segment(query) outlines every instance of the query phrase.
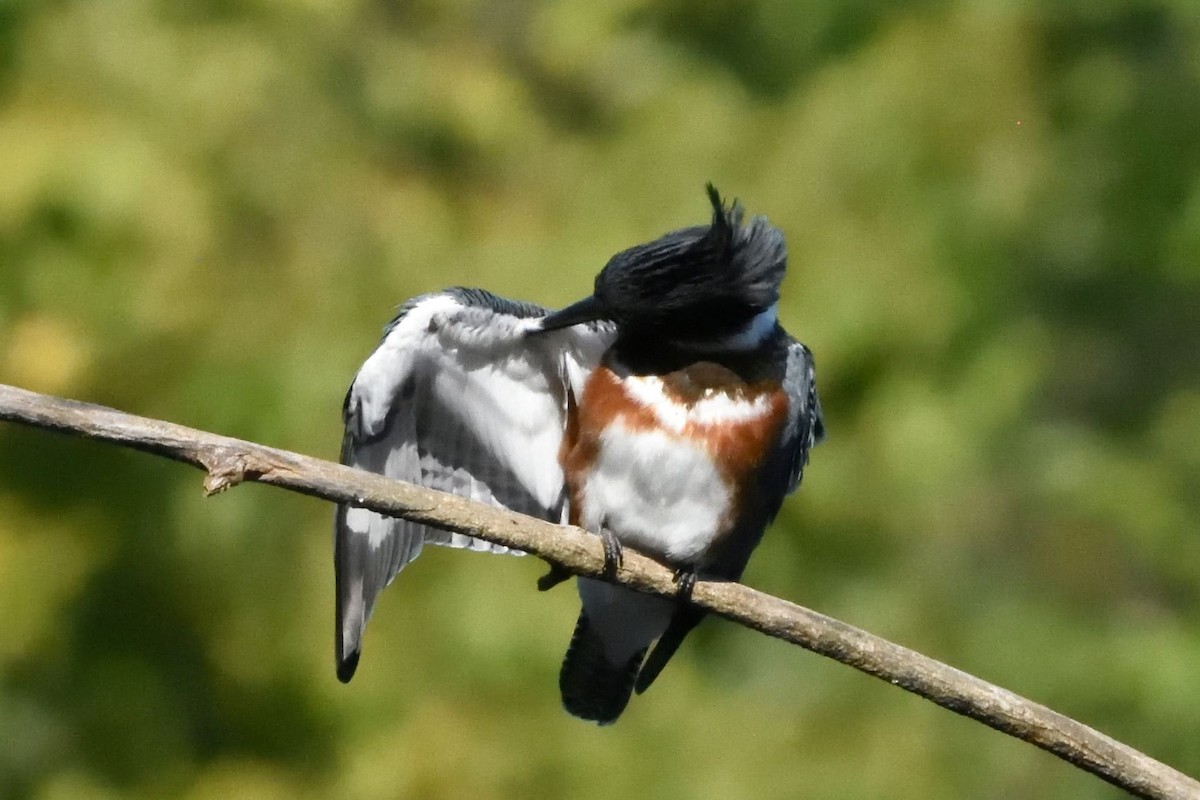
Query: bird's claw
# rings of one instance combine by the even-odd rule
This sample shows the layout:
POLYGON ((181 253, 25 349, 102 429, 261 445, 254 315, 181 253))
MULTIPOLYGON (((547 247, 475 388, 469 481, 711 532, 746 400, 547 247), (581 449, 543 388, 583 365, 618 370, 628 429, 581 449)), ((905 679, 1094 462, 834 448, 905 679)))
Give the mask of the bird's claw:
POLYGON ((606 528, 602 528, 600 533, 604 554, 603 577, 609 580, 615 579, 619 568, 623 563, 623 548, 614 534, 606 528))
MULTIPOLYGON (((623 563, 623 548, 616 536, 610 530, 602 528, 599 534, 603 548, 604 562, 602 570, 602 577, 607 580, 615 580, 619 569, 623 563)), ((571 572, 558 564, 550 563, 548 572, 539 578, 537 582, 538 591, 548 591, 573 576, 571 572)))
POLYGON ((673 579, 678 588, 676 598, 683 602, 690 601, 695 584, 697 580, 697 574, 694 567, 690 566, 682 566, 675 569, 673 575, 673 579))

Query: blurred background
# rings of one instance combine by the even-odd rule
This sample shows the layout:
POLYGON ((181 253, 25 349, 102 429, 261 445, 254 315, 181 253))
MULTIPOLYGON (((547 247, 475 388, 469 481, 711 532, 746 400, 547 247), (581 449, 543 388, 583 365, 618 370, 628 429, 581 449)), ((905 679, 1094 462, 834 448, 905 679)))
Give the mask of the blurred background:
MULTIPOLYGON (((1047 704, 1197 776, 1200 772, 1200 4, 1187 0, 944 3, 867 0, 570 0, 547 4, 474 0, 0 0, 0 381, 336 459, 342 394, 397 304, 413 294, 461 283, 557 307, 580 297, 612 252, 708 217, 705 180, 785 230, 792 254, 781 320, 814 349, 830 437, 749 567, 748 583, 861 626, 1047 704)), ((382 598, 353 684, 334 680, 330 506, 252 484, 206 501, 197 471, 131 451, 0 425, 0 797, 25 799, 508 798, 1120 798, 1119 792, 1048 755, 834 663, 719 621, 708 621, 615 728, 595 729, 561 712, 555 677, 578 611, 573 589, 536 593, 540 562, 429 549, 382 598)))

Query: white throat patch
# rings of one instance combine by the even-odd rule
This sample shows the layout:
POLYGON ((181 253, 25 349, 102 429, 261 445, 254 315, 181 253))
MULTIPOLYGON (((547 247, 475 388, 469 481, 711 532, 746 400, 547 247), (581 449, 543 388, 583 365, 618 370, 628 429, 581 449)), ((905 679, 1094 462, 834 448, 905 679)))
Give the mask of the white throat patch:
POLYGON ((660 426, 680 435, 689 424, 707 426, 725 423, 743 423, 758 419, 770 410, 771 398, 765 394, 748 401, 735 399, 722 392, 708 390, 699 398, 688 404, 682 403, 670 396, 661 377, 651 375, 626 378, 623 384, 626 392, 633 398, 651 410, 660 426))

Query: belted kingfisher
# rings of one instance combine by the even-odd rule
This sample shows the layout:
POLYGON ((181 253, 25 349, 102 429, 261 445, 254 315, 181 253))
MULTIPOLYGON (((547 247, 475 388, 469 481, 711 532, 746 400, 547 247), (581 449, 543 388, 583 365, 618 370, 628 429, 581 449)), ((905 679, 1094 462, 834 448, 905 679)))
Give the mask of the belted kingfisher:
MULTIPOLYGON (((711 224, 685 228, 615 255, 597 275, 593 295, 556 313, 532 304, 504 299, 479 289, 455 288, 414 298, 402 307, 353 381, 344 403, 343 463, 591 531, 604 540, 607 570, 616 569, 622 546, 630 546, 674 568, 682 591, 676 600, 643 594, 600 580, 578 579, 582 609, 559 675, 563 705, 573 715, 605 725, 618 719, 632 693, 647 689, 704 612, 685 601, 696 576, 737 581, 785 495, 798 488, 811 449, 824 435, 811 352, 777 323, 777 303, 787 261, 783 235, 760 216, 745 224, 739 203, 727 208, 710 184, 711 224)), ((349 682, 359 662, 362 635, 378 594, 426 543, 499 553, 507 548, 344 504, 335 512, 336 674, 349 682)), ((566 577, 553 570, 538 585, 545 589, 566 577)))

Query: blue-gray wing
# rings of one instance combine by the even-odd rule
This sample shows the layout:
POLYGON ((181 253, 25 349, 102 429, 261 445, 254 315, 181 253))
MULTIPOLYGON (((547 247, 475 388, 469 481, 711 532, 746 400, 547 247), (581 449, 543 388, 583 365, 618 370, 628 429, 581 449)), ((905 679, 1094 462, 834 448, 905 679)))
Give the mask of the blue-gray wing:
MULTIPOLYGON (((610 342, 612 329, 594 324, 529 336, 546 310, 534 305, 506 300, 480 290, 458 288, 416 298, 405 304, 355 378, 345 400, 342 462, 352 466, 556 522, 565 521, 564 483, 558 455, 565 424, 568 391, 579 388, 610 342)), ((339 679, 350 680, 358 661, 362 635, 378 594, 427 543, 488 552, 509 552, 505 547, 342 504, 335 517, 336 653, 339 679)))
POLYGON ((788 471, 785 491, 789 493, 799 488, 812 448, 824 439, 825 431, 819 399, 816 388, 814 361, 810 350, 802 343, 789 337, 783 387, 789 399, 789 413, 781 443, 788 471))

